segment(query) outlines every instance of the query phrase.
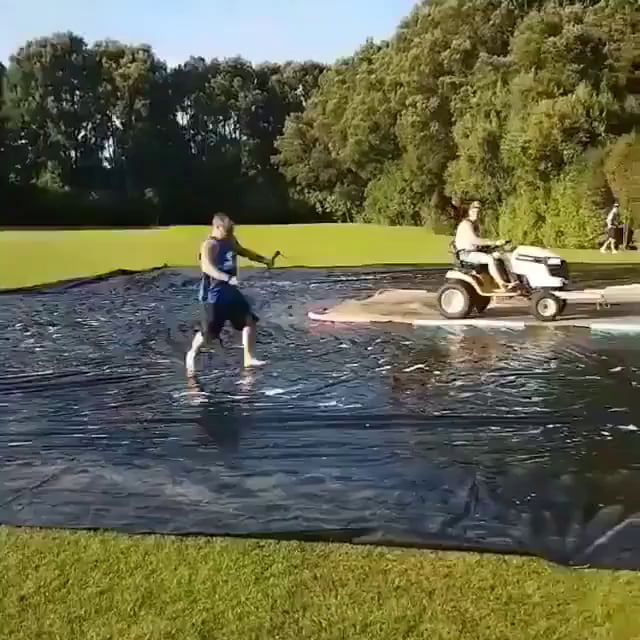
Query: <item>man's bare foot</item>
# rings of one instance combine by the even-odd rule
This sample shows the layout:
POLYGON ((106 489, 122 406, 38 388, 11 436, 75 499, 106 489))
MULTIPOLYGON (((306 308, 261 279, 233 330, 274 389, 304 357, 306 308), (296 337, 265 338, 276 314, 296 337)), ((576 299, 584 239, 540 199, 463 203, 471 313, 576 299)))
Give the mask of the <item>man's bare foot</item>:
POLYGON ((200 405, 206 403, 208 400, 208 396, 201 388, 195 376, 196 375, 188 375, 187 386, 188 389, 187 394, 188 400, 191 405, 200 405))
POLYGON ((247 368, 260 367, 265 365, 268 363, 265 361, 263 361, 256 358, 246 358, 244 362, 244 367, 247 368))

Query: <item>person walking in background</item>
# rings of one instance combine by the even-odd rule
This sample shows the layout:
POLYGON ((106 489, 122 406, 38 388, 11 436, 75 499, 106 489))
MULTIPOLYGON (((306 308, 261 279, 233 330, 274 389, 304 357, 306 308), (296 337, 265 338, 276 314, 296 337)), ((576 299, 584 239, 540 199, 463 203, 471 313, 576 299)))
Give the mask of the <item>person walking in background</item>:
POLYGON ((607 238, 600 250, 602 253, 606 253, 608 247, 611 247, 611 253, 617 253, 616 241, 617 241, 618 230, 620 223, 619 203, 616 200, 606 219, 606 228, 607 238))

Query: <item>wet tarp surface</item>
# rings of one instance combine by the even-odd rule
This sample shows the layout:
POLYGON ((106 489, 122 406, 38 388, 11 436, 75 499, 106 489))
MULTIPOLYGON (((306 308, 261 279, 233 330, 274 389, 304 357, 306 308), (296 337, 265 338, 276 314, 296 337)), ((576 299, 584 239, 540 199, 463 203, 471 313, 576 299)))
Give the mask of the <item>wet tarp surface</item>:
MULTIPOLYGON (((198 310, 195 300, 197 273, 174 270, 119 276, 96 283, 0 295, 0 524, 113 529, 123 531, 279 536, 538 554, 563 564, 640 569, 640 340, 630 335, 595 336, 576 329, 501 330, 322 325, 306 318, 307 312, 385 288, 438 287, 442 272, 399 270, 243 272, 242 284, 261 318, 258 351, 271 362, 263 370, 241 371, 240 337, 227 330, 221 347, 200 358, 197 384, 187 383, 183 361, 198 310)), ((581 276, 592 285, 639 280, 637 271, 581 276)))

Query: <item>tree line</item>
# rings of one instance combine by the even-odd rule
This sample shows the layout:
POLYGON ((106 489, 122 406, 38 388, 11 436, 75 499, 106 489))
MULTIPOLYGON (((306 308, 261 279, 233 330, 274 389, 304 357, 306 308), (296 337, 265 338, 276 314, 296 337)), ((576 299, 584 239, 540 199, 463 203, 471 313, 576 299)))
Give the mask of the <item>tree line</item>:
POLYGON ((63 33, 27 42, 0 71, 2 82, 2 116, 0 120, 0 182, 4 191, 0 224, 127 224, 200 223, 211 218, 211 211, 224 210, 245 222, 275 222, 302 219, 313 214, 310 207, 290 194, 286 179, 271 161, 277 139, 289 114, 302 111, 316 87, 324 66, 315 62, 253 65, 241 58, 204 60, 196 57, 170 70, 148 46, 131 46, 112 41, 99 42, 91 46, 74 33, 63 33))
POLYGON ((469 199, 481 199, 491 231, 516 240, 572 247, 593 246, 603 227, 604 214, 614 198, 620 199, 623 213, 640 223, 640 142, 636 133, 640 120, 640 4, 626 0, 483 0, 433 0, 419 3, 387 42, 367 42, 351 56, 328 66, 313 62, 253 65, 242 59, 210 60, 194 58, 171 70, 147 47, 103 41, 90 46, 76 34, 60 34, 26 43, 0 72, 3 87, 0 126, 0 188, 6 192, 0 223, 190 223, 205 222, 214 210, 225 210, 243 222, 293 222, 313 219, 425 225, 436 230, 450 230, 469 199))
POLYGON ((352 58, 327 70, 314 96, 303 112, 291 115, 279 140, 277 162, 298 196, 334 218, 396 224, 421 224, 450 231, 466 201, 481 199, 492 232, 517 240, 571 247, 593 246, 603 229, 605 210, 619 197, 623 212, 640 221, 640 149, 635 131, 640 121, 640 4, 623 0, 569 2, 536 0, 436 0, 417 6, 388 43, 367 43, 352 58))

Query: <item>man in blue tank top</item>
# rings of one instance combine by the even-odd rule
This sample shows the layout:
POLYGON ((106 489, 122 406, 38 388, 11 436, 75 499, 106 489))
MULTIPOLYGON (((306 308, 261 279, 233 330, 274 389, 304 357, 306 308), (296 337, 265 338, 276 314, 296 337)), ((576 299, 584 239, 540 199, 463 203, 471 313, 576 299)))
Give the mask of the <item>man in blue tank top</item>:
POLYGON ((195 374, 195 359, 203 345, 217 339, 227 321, 238 331, 242 331, 245 367, 261 366, 266 363, 256 358, 254 352, 257 317, 244 296, 237 287, 237 256, 243 256, 254 262, 262 263, 269 267, 273 266, 273 259, 268 259, 241 246, 235 237, 233 221, 225 214, 216 214, 213 219, 211 235, 202 243, 200 254, 200 265, 202 273, 199 289, 198 298, 202 306, 201 328, 196 334, 185 360, 188 375, 195 374))

